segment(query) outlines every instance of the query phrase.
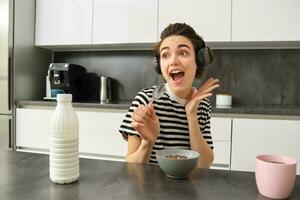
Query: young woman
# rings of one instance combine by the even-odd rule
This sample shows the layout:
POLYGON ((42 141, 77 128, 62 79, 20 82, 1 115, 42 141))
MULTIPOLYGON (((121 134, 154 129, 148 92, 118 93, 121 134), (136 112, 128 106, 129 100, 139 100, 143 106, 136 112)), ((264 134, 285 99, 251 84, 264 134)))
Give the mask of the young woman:
POLYGON ((201 77, 206 66, 210 64, 213 60, 211 51, 200 36, 195 32, 193 28, 184 23, 174 23, 165 28, 161 34, 161 41, 157 43, 154 51, 157 62, 157 71, 162 74, 166 82, 165 84, 144 89, 137 94, 132 103, 121 125, 119 131, 128 142, 128 149, 126 159, 129 162, 148 163, 157 163, 156 158, 156 152, 162 149, 169 148, 191 149, 200 153, 200 156, 197 165, 203 168, 209 168, 214 158, 213 147, 213 143, 210 132, 210 118, 211 106, 207 97, 211 96, 214 89, 219 87, 218 80, 211 78, 203 84, 197 89, 192 87, 195 77, 201 77))

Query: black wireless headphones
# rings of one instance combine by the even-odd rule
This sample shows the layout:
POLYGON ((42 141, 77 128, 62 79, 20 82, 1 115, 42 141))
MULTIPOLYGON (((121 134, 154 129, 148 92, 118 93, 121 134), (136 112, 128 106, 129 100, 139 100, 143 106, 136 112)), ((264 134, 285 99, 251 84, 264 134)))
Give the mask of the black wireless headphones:
POLYGON ((205 44, 205 47, 200 49, 196 52, 196 63, 198 68, 204 67, 208 65, 210 60, 209 55, 209 50, 207 46, 205 44))
MULTIPOLYGON (((195 54, 197 67, 199 68, 204 67, 208 65, 210 60, 209 55, 209 50, 207 46, 205 44, 205 47, 198 50, 197 50, 195 54)), ((157 66, 155 66, 158 72, 159 70, 160 72, 160 55, 155 55, 154 60, 154 64, 157 66)))

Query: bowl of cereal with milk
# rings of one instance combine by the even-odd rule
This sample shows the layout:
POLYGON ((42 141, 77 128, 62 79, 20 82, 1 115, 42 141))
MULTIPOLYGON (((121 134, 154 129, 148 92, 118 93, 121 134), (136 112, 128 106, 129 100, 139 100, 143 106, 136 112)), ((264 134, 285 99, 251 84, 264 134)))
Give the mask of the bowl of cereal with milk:
POLYGON ((197 164, 198 159, 200 155, 199 154, 198 152, 192 150, 174 149, 170 148, 168 149, 160 150, 156 152, 157 161, 159 166, 166 175, 171 178, 179 179, 187 177, 192 170, 194 169, 197 164))

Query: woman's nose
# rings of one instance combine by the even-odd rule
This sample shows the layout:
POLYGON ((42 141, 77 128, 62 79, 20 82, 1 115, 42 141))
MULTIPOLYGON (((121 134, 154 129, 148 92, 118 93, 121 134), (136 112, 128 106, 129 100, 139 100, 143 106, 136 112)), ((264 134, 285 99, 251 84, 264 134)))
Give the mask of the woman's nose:
POLYGON ((170 65, 176 65, 178 62, 178 58, 176 54, 172 54, 172 56, 170 58, 170 65))

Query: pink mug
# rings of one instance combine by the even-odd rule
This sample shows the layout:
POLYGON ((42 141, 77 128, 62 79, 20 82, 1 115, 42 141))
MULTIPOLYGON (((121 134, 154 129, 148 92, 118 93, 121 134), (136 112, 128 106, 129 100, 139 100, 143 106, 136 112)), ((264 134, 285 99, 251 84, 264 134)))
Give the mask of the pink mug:
POLYGON ((289 197, 293 189, 296 177, 296 160, 292 158, 286 156, 280 155, 258 155, 256 158, 256 168, 255 173, 256 183, 260 194, 267 197, 277 199, 283 199, 289 197))

